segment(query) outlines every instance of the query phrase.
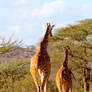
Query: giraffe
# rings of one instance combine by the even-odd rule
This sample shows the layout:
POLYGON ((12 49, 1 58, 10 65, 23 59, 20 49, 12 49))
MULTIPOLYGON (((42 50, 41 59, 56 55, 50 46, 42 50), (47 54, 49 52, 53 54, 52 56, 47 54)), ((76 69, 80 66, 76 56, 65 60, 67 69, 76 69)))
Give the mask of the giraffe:
POLYGON ((71 51, 68 45, 65 50, 65 57, 63 63, 58 71, 56 75, 56 84, 59 92, 72 92, 72 75, 71 77, 72 72, 68 69, 68 55, 69 55, 73 56, 71 51))
POLYGON ((52 30, 55 25, 52 25, 51 27, 50 23, 47 23, 46 26, 46 32, 44 37, 40 44, 40 45, 35 55, 32 57, 30 67, 30 71, 36 86, 37 90, 37 92, 48 92, 48 79, 50 74, 51 68, 50 58, 47 51, 48 40, 50 36, 51 38, 52 34, 52 30), (40 82, 41 79, 41 84, 40 82))

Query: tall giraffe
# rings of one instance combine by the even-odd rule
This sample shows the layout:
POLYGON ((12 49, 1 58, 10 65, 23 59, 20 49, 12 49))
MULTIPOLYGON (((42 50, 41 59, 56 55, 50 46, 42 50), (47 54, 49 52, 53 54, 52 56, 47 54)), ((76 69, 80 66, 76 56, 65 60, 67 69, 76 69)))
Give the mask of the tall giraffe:
POLYGON ((56 75, 56 84, 59 92, 72 92, 72 75, 71 77, 72 72, 68 69, 68 55, 69 55, 73 56, 69 47, 68 45, 65 50, 65 57, 63 63, 60 68, 56 75))
POLYGON ((52 30, 54 26, 53 24, 52 26, 48 23, 47 22, 46 28, 46 32, 44 37, 40 44, 39 48, 36 53, 32 58, 31 60, 30 71, 35 83, 37 90, 37 92, 41 92, 39 91, 44 92, 48 92, 48 79, 50 74, 51 68, 50 59, 48 54, 47 51, 48 40, 51 35, 52 37, 52 30), (40 79, 41 81, 41 87, 40 84, 40 79))

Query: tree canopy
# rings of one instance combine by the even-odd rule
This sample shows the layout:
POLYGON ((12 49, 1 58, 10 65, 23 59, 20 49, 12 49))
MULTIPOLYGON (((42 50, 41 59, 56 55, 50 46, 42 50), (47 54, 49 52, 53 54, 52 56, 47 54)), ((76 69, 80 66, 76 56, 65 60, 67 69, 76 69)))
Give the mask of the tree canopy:
MULTIPOLYGON (((69 25, 63 28, 60 28, 56 30, 54 36, 50 39, 49 44, 49 48, 48 48, 52 61, 53 59, 52 63, 53 62, 55 61, 53 60, 58 60, 56 61, 58 66, 60 66, 60 62, 64 60, 62 59, 64 51, 64 49, 63 51, 64 47, 69 46, 71 46, 69 47, 73 50, 72 51, 74 57, 73 58, 69 58, 69 66, 71 69, 75 74, 76 75, 78 75, 77 80, 79 80, 79 83, 82 77, 83 79, 83 70, 85 67, 91 69, 92 69, 92 19, 88 19, 86 20, 80 21, 77 23, 73 25, 69 25)), ((81 83, 80 84, 81 86, 81 83)))

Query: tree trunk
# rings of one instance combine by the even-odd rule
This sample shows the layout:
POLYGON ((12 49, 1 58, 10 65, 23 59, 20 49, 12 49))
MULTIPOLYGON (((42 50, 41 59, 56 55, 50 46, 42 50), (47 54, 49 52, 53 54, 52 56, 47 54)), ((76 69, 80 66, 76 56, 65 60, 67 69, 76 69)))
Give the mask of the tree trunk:
POLYGON ((83 71, 83 78, 84 88, 84 92, 89 92, 90 86, 90 75, 91 69, 87 68, 84 68, 83 71))

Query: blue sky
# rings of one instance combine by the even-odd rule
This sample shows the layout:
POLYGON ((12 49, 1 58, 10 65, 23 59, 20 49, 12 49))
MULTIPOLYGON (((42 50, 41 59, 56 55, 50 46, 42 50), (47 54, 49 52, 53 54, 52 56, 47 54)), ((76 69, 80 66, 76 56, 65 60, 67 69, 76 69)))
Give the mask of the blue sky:
POLYGON ((26 45, 36 45, 41 39, 44 35, 45 31, 44 27, 47 22, 50 22, 52 24, 56 24, 55 28, 54 29, 65 26, 65 25, 70 24, 83 19, 92 18, 92 0, 0 0, 0 37, 5 37, 7 39, 13 34, 14 37, 12 38, 19 40, 23 40, 23 43, 26 45))

